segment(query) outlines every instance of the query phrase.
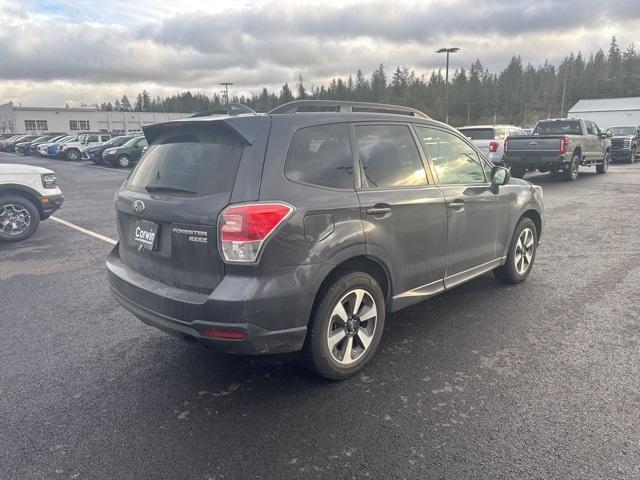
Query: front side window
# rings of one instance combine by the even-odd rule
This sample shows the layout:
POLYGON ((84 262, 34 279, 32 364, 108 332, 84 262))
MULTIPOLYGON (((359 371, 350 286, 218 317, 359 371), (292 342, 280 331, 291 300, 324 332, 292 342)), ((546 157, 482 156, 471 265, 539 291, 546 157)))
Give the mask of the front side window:
POLYGON ((92 143, 97 142, 98 142, 99 137, 96 135, 90 135, 88 138, 88 142, 92 143))
POLYGON ((371 188, 387 188, 420 186, 428 184, 424 167, 418 150, 408 126, 404 125, 364 125, 355 127, 357 155, 362 166, 366 183, 371 188))
POLYGON ((421 126, 416 126, 416 130, 423 146, 429 156, 438 176, 440 183, 445 184, 454 184, 485 183, 486 179, 483 167, 477 154, 473 148, 457 136, 443 130, 421 126))
POLYGON ((302 128, 294 134, 285 163, 285 176, 292 181, 327 187, 343 189, 354 189, 354 181, 353 160, 348 133, 347 124, 331 124, 302 128))

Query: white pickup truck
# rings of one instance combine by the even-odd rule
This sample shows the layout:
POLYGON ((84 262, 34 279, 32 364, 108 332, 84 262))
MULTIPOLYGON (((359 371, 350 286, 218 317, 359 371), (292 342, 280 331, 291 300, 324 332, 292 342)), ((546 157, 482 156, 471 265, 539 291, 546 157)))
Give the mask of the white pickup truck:
POLYGON ((57 178, 53 171, 45 168, 18 164, 0 164, 0 241, 6 241, 10 242, 24 240, 30 237, 37 229, 40 221, 47 218, 60 208, 64 200, 61 190, 57 185, 57 178))
POLYGON ((65 143, 61 146, 60 155, 61 158, 69 161, 76 161, 81 160, 83 152, 87 149, 94 146, 100 145, 111 139, 111 134, 107 133, 83 133, 78 135, 78 137, 76 141, 65 143))

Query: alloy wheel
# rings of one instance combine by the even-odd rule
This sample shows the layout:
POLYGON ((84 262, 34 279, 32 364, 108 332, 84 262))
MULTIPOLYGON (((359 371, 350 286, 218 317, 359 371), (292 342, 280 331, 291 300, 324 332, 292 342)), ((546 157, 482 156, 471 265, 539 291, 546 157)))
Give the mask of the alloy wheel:
POLYGON ((342 365, 349 365, 359 360, 370 346, 374 338, 377 322, 377 305, 371 294, 364 289, 356 288, 343 295, 336 304, 332 311, 327 332, 327 343, 332 358, 342 365))
POLYGON ((531 265, 535 248, 534 235, 530 228, 525 228, 521 232, 516 245, 514 259, 516 271, 519 275, 523 275, 527 272, 531 265))
POLYGON ((0 231, 11 236, 19 235, 28 229, 31 224, 31 217, 27 209, 20 205, 10 203, 2 206, 0 210, 0 231))

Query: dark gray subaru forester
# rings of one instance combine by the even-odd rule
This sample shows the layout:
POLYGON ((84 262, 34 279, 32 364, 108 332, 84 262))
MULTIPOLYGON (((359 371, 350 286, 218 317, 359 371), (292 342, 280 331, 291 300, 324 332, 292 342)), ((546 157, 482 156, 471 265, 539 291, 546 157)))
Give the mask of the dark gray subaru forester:
POLYGON ((200 341, 225 352, 251 354, 302 351, 306 365, 329 379, 345 379, 362 369, 379 346, 387 312, 400 310, 492 270, 502 282, 519 283, 529 276, 544 223, 541 189, 523 180, 511 179, 506 169, 492 166, 463 135, 415 110, 397 106, 327 101, 296 101, 264 114, 202 116, 143 127, 150 147, 115 197, 120 241, 107 260, 110 285, 116 299, 141 320, 162 330, 200 341))

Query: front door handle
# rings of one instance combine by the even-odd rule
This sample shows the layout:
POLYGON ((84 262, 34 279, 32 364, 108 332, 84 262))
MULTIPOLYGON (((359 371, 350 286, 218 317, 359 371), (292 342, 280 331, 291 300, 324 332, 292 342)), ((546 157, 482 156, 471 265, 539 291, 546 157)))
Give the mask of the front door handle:
POLYGON ((383 216, 388 214, 391 212, 391 208, 388 206, 376 205, 376 206, 366 209, 366 214, 374 216, 383 216))
POLYGON ((460 212, 464 210, 465 205, 464 201, 460 200, 455 200, 449 203, 448 204, 448 208, 453 210, 457 212, 460 212))

